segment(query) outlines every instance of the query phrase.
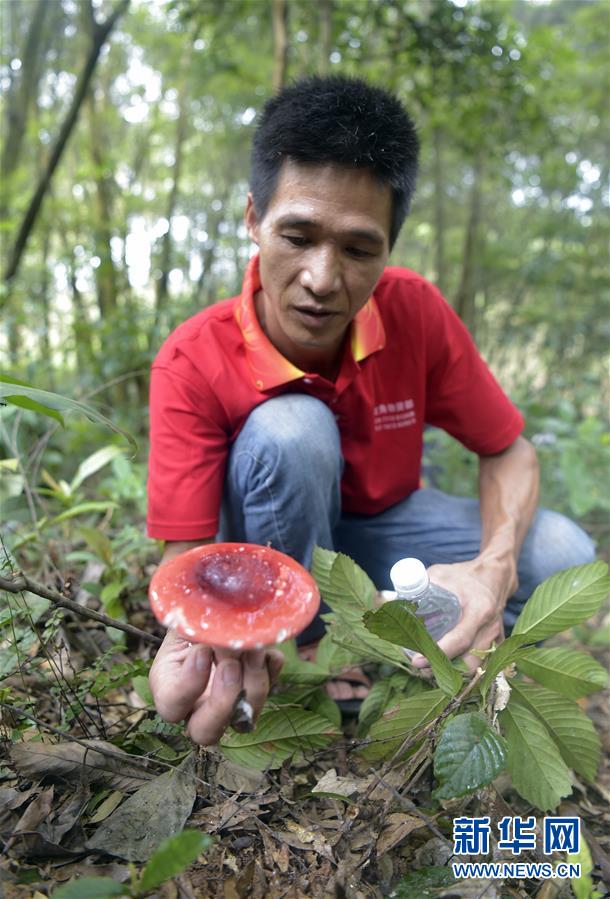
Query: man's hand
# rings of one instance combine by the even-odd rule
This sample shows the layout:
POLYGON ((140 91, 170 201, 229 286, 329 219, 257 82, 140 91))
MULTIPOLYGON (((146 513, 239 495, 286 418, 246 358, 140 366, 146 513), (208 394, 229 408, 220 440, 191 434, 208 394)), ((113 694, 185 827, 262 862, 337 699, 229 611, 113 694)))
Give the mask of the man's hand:
MULTIPOLYGON (((495 572, 487 571, 481 563, 481 558, 469 561, 431 566, 428 570, 431 582, 443 587, 456 595, 462 605, 462 617, 456 626, 439 640, 439 647, 451 658, 462 656, 469 669, 473 671, 482 663, 480 657, 472 654, 472 650, 488 650, 495 643, 500 643, 504 639, 503 614, 505 602, 515 586, 514 582, 507 582, 505 577, 500 578, 495 572)), ((420 654, 414 656, 412 662, 418 668, 426 667, 429 662, 420 654)))
POLYGON ((218 742, 230 723, 236 701, 242 689, 253 709, 255 721, 259 714, 271 687, 278 677, 284 661, 282 653, 275 649, 252 650, 240 654, 227 650, 215 649, 199 644, 191 644, 174 631, 169 630, 154 660, 149 677, 155 705, 159 714, 164 720, 175 723, 187 719, 186 731, 194 742, 203 745, 212 745, 218 742))

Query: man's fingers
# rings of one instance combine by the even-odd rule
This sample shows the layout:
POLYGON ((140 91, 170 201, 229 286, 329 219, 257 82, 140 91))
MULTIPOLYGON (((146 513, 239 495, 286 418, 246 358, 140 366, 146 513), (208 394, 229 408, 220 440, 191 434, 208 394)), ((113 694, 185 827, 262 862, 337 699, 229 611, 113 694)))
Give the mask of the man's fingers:
POLYGON ((255 720, 261 711, 269 691, 270 683, 265 650, 246 651, 243 658, 243 687, 245 691, 246 699, 252 707, 255 720))
POLYGON ((475 655, 469 653, 463 656, 463 661, 468 669, 469 673, 474 673, 482 665, 483 661, 481 658, 475 655))
POLYGON ((157 711, 162 718, 170 722, 179 722, 188 716, 197 700, 205 690, 209 679, 212 662, 212 653, 211 648, 198 644, 185 648, 185 653, 180 652, 180 658, 172 659, 173 643, 164 652, 160 649, 149 674, 149 682, 157 711))
POLYGON ((284 664, 285 659, 283 653, 279 650, 275 649, 267 650, 267 664, 269 675, 270 687, 274 686, 278 679, 284 664))
POLYGON ((438 642, 439 646, 447 656, 451 659, 461 655, 469 650, 472 646, 478 630, 478 622, 473 625, 472 621, 462 619, 453 629, 442 637, 438 642))
POLYGON ((205 698, 201 698, 196 704, 187 726, 187 731, 192 740, 201 745, 212 745, 218 742, 231 720, 236 701, 242 688, 242 667, 238 659, 225 659, 219 661, 214 671, 211 688, 205 698))

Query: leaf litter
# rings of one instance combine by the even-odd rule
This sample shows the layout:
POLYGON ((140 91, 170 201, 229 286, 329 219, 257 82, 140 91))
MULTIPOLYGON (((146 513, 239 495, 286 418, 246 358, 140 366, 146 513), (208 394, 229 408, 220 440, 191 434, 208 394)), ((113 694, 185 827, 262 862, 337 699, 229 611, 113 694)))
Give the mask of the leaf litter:
MULTIPOLYGON (((108 714, 103 702, 97 704, 100 738, 123 719, 119 704, 124 703, 127 722, 145 721, 136 741, 95 739, 73 727, 63 738, 50 737, 36 728, 23 732, 21 742, 4 742, 4 765, 0 779, 0 830, 4 846, 0 877, 9 899, 49 895, 55 886, 77 876, 107 876, 120 883, 129 881, 128 862, 143 863, 165 837, 187 826, 214 835, 214 844, 199 860, 155 895, 180 899, 247 897, 262 899, 348 897, 352 899, 381 899, 404 880, 407 895, 477 895, 498 893, 493 883, 441 884, 451 852, 450 820, 460 814, 476 815, 492 805, 503 813, 528 815, 526 806, 500 779, 475 796, 441 803, 441 812, 431 798, 432 780, 429 767, 406 796, 401 791, 405 775, 401 769, 389 770, 379 779, 380 764, 371 769, 353 750, 358 746, 355 723, 329 746, 304 748, 303 755, 272 770, 255 770, 226 757, 216 748, 193 750, 178 728, 162 724, 138 704, 136 717, 129 717, 131 689, 126 687, 107 694, 108 714), (421 875, 415 894, 407 886, 414 873, 421 875)), ((563 802, 559 813, 582 816, 594 863, 608 877, 610 779, 603 769, 593 785, 578 781, 570 802, 563 802)), ((606 752, 610 751, 609 691, 578 700, 600 731, 606 752)), ((530 896, 539 888, 529 884, 511 888, 511 896, 530 896)), ((595 648, 599 662, 607 666, 610 654, 606 647, 595 648)))

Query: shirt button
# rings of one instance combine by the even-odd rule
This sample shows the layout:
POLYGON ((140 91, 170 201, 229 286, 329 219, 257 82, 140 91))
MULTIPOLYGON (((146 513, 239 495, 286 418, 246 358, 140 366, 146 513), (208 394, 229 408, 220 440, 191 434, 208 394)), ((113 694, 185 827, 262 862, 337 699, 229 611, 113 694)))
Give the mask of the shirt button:
POLYGON ((303 379, 303 383, 308 385, 313 383, 313 381, 311 378, 305 377, 303 379))

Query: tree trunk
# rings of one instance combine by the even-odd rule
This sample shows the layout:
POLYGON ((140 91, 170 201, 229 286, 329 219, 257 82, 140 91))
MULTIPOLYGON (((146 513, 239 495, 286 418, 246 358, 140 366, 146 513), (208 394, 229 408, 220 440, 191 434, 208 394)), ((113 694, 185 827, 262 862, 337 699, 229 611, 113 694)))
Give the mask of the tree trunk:
POLYGON ((95 250, 100 259, 100 265, 95 271, 95 276, 100 314, 102 319, 114 313, 117 307, 117 274, 112 256, 111 247, 113 212, 113 193, 111 181, 107 173, 108 168, 102 154, 103 140, 98 128, 98 112, 93 94, 90 94, 87 102, 90 136, 90 152, 93 164, 96 192, 95 197, 96 213, 92 225, 95 238, 95 250))
POLYGON ((68 266, 73 308, 73 329, 76 363, 79 371, 83 372, 92 370, 99 374, 95 361, 96 355, 92 342, 92 331, 82 294, 78 288, 74 260, 70 259, 68 266))
MULTIPOLYGON (((120 0, 115 10, 102 24, 94 23, 94 36, 89 54, 76 86, 72 102, 63 122, 57 138, 51 150, 47 165, 30 201, 11 251, 5 275, 6 282, 10 282, 17 272, 24 251, 52 178, 76 123, 102 48, 119 17, 128 8, 129 0, 120 0)), ((93 8, 90 13, 93 17, 93 8)))
POLYGON ((287 0, 272 0, 272 21, 274 56, 273 79, 272 87, 274 94, 282 89, 286 82, 288 51, 288 36, 287 29, 288 9, 287 0))
POLYGON ((476 260, 479 247, 479 231, 481 216, 482 194, 482 159, 480 153, 475 158, 473 174, 474 178, 470 194, 469 213, 464 242, 462 270, 460 285, 457 292, 455 302, 455 309, 462 320, 473 334, 475 330, 475 299, 477 275, 476 266, 476 260))
POLYGON ((322 74, 327 74, 330 66, 330 57, 332 41, 332 0, 319 0, 320 8, 319 24, 320 40, 320 58, 319 69, 322 74))
POLYGON ((7 180, 17 166, 33 99, 35 98, 41 74, 41 64, 44 57, 49 35, 44 26, 44 21, 50 6, 49 0, 38 0, 35 6, 21 56, 22 66, 18 78, 9 91, 6 97, 6 116, 5 135, 0 162, 0 173, 6 190, 7 180))
POLYGON ((435 233, 435 257, 436 283, 443 294, 447 288, 447 279, 445 245, 445 231, 446 227, 445 212, 445 199, 442 160, 442 133, 438 124, 433 130, 434 191, 435 233))
POLYGON ((47 229, 42 246, 41 271, 39 290, 39 295, 42 312, 42 331, 40 338, 39 358, 41 367, 48 372, 47 389, 54 389, 54 375, 52 361, 52 350, 50 338, 51 323, 50 318, 49 275, 48 259, 50 244, 50 233, 47 229))
POLYGON ((172 247, 171 222, 176 210, 179 195, 183 156, 183 150, 188 128, 188 104, 186 94, 186 87, 182 88, 179 101, 179 113, 176 126, 176 132, 174 150, 174 160, 172 170, 172 185, 167 200, 165 215, 168 222, 168 228, 161 241, 160 274, 156 283, 156 299, 154 332, 157 333, 167 304, 169 275, 171 268, 172 247))

